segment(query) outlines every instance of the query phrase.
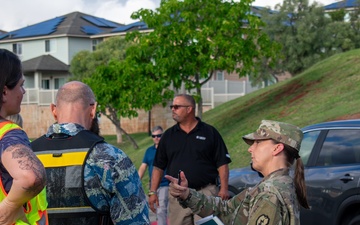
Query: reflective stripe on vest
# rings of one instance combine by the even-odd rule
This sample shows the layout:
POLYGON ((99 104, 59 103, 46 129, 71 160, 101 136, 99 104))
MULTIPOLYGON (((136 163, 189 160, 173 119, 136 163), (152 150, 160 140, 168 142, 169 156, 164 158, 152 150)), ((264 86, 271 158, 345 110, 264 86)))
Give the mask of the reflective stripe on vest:
POLYGON ((55 154, 54 151, 49 152, 45 151, 39 152, 35 152, 37 156, 43 164, 45 168, 57 167, 76 166, 82 166, 85 157, 88 151, 88 149, 84 149, 80 152, 79 149, 77 149, 73 151, 66 150, 68 151, 64 151, 58 150, 55 154))
POLYGON ((12 130, 17 129, 21 129, 21 127, 20 127, 16 124, 10 121, 5 120, 5 121, 0 122, 0 140, 2 139, 5 134, 12 130))
MULTIPOLYGON (((47 206, 46 193, 46 188, 44 188, 39 194, 26 203, 27 207, 23 209, 26 217, 28 221, 31 225, 48 225, 47 213, 46 210, 47 206)), ((4 135, 8 133, 10 131, 16 129, 21 129, 19 126, 14 123, 10 121, 4 121, 0 122, 0 140, 2 139, 4 135)), ((0 177, 0 202, 4 200, 7 195, 7 194, 3 185, 2 180, 0 177)), ((16 225, 27 225, 29 224, 25 222, 20 220, 17 220, 15 224, 16 225)))

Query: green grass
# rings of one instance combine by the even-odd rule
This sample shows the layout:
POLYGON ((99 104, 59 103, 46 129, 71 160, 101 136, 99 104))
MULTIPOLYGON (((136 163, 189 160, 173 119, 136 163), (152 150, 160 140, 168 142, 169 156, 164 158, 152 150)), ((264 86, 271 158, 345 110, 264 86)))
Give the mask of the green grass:
MULTIPOLYGON (((300 74, 290 79, 222 104, 211 110, 204 113, 203 120, 217 128, 223 137, 232 159, 231 168, 242 167, 248 165, 250 158, 247 151, 248 147, 242 140, 242 136, 256 130, 262 119, 277 120, 294 124, 301 127, 315 123, 350 118, 360 118, 360 50, 355 50, 344 53, 335 55, 317 64, 300 74)), ((139 134, 132 134, 132 136, 137 142, 140 148, 135 150, 129 142, 124 139, 124 143, 117 145, 115 140, 115 136, 107 136, 106 140, 116 145, 126 152, 138 169, 140 165, 146 148, 152 144, 151 138, 145 133, 139 134)), ((148 178, 146 173, 143 184, 147 184, 148 178)))

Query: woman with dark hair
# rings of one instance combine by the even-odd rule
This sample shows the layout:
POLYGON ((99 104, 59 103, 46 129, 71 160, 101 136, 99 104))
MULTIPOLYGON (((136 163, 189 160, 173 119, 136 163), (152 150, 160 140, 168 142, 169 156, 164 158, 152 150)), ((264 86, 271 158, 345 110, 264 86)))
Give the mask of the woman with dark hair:
POLYGON ((23 86, 24 82, 22 71, 21 62, 15 54, 5 49, 0 49, 0 90, 2 94, 0 104, 0 172, 1 176, 0 183, 0 224, 24 224, 25 221, 28 224, 47 224, 47 220, 46 209, 47 205, 45 191, 46 174, 42 164, 31 149, 29 140, 25 132, 17 125, 5 118, 11 115, 19 113, 21 103, 25 90, 23 86))
POLYGON ((300 214, 299 205, 307 209, 309 208, 306 196, 306 190, 304 178, 304 169, 302 161, 299 155, 300 146, 303 136, 302 131, 296 126, 286 123, 275 121, 263 120, 256 132, 244 136, 243 139, 250 146, 248 150, 251 154, 252 166, 255 170, 261 173, 265 177, 254 187, 246 189, 231 199, 224 201, 217 197, 206 196, 187 187, 187 182, 184 172, 180 174, 181 182, 178 186, 178 179, 170 176, 166 176, 171 182, 169 191, 171 195, 178 198, 180 204, 184 207, 188 207, 195 213, 201 216, 208 216, 212 214, 217 216, 222 220, 224 224, 259 224, 266 225, 270 224, 283 225, 296 225, 300 224, 300 214), (289 171, 294 162, 296 162, 294 178, 289 175, 289 171))

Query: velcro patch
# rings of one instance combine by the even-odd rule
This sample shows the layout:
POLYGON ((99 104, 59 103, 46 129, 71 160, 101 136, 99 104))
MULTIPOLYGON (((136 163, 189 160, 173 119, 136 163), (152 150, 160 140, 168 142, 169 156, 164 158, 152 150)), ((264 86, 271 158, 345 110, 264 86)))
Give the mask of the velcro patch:
POLYGON ((269 216, 268 216, 264 214, 263 214, 259 216, 256 221, 256 225, 268 225, 270 223, 270 219, 269 216))

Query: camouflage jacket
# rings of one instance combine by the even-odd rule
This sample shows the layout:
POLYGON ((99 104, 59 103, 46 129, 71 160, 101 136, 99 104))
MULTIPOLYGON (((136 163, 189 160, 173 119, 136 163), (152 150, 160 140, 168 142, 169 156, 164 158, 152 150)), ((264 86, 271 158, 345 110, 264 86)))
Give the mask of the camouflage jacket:
POLYGON ((292 178, 289 175, 289 169, 280 169, 270 174, 254 187, 245 190, 240 193, 228 201, 223 201, 218 197, 212 197, 206 196, 194 190, 190 189, 191 196, 189 200, 182 203, 191 208, 194 213, 204 217, 212 214, 216 215, 222 220, 224 224, 247 225, 300 225, 300 220, 299 205, 296 198, 295 189, 292 178))

